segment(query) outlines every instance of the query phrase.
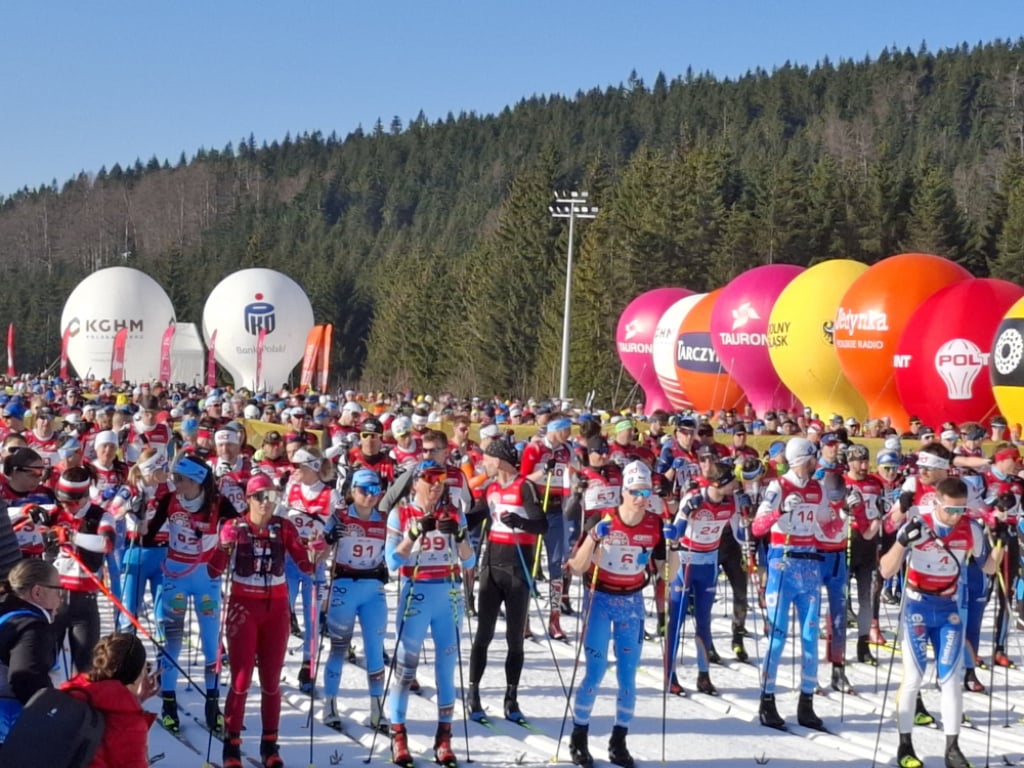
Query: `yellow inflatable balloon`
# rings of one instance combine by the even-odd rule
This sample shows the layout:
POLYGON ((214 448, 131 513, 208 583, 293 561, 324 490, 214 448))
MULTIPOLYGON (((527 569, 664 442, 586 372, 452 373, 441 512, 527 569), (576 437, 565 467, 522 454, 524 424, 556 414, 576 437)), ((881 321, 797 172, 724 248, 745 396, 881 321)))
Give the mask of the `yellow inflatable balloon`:
POLYGON ((995 334, 990 355, 989 370, 992 389, 999 411, 1012 426, 1024 424, 1024 299, 1019 299, 1005 314, 995 334))
POLYGON ((827 419, 833 414, 855 418, 862 423, 868 416, 867 404, 843 374, 833 343, 833 324, 838 304, 855 279, 868 269, 867 264, 847 259, 837 259, 820 263, 799 274, 785 287, 773 306, 770 316, 768 331, 769 356, 776 373, 789 390, 823 419, 827 419))

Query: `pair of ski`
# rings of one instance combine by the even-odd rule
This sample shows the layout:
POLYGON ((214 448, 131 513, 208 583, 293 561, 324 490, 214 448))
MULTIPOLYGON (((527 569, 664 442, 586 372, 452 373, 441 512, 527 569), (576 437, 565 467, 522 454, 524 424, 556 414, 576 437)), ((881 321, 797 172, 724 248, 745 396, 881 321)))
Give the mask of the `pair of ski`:
MULTIPOLYGON (((468 716, 470 721, 476 723, 493 731, 501 735, 506 735, 504 730, 502 729, 483 712, 470 713, 468 716)), ((508 722, 521 727, 529 731, 543 735, 542 731, 531 723, 521 714, 517 717, 503 718, 503 721, 508 722)))

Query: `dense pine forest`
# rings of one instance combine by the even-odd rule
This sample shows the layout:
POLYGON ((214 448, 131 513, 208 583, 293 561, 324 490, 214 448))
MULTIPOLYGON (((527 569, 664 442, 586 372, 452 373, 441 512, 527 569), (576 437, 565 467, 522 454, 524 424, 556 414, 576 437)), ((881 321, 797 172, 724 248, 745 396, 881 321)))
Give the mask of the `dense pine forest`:
POLYGON ((252 136, 172 162, 154 157, 0 198, 0 321, 17 323, 19 369, 40 371, 58 355, 63 301, 81 278, 95 269, 121 264, 147 271, 167 289, 181 321, 200 322, 206 296, 221 278, 241 267, 265 266, 281 270, 305 285, 318 321, 335 323, 334 379, 367 387, 451 388, 459 392, 537 394, 557 389, 568 226, 548 213, 554 189, 586 189, 602 213, 577 227, 571 380, 573 395, 596 389, 599 402, 609 402, 621 372, 611 343, 619 311, 638 293, 664 284, 711 290, 749 267, 774 261, 805 265, 844 256, 870 263, 900 251, 936 252, 976 273, 1024 282, 1024 39, 939 51, 886 50, 872 59, 752 71, 735 81, 692 72, 645 82, 634 74, 618 86, 561 96, 534 96, 493 115, 465 114, 390 120, 344 136, 316 131, 270 140, 252 136))

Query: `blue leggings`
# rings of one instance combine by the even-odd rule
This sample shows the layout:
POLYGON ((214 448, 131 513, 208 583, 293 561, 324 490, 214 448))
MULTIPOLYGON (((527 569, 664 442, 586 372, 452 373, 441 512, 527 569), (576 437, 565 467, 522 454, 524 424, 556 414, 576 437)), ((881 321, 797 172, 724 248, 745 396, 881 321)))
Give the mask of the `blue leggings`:
POLYGON ((962 713, 962 696, 960 676, 962 672, 964 631, 957 600, 953 598, 922 595, 912 598, 908 595, 905 599, 901 623, 903 643, 903 678, 897 695, 897 720, 900 733, 911 733, 916 697, 922 685, 928 657, 927 648, 930 643, 935 654, 937 679, 941 692, 940 707, 945 735, 954 735, 959 732, 962 713))
POLYGON ((396 666, 388 699, 390 721, 394 724, 405 724, 410 685, 415 676, 423 642, 429 629, 435 646, 434 667, 437 694, 438 722, 452 723, 456 696, 455 683, 455 667, 459 660, 459 634, 463 612, 463 592, 461 583, 449 581, 412 581, 403 577, 397 607, 398 613, 397 632, 399 641, 394 662, 396 666))
MULTIPOLYGON (((114 545, 111 551, 105 556, 110 588, 112 593, 116 595, 122 595, 121 574, 126 541, 127 529, 126 522, 123 517, 115 520, 115 529, 114 545)), ((113 613, 115 626, 119 624, 121 620, 119 609, 115 608, 113 613)))
POLYGON ((313 635, 314 629, 314 611, 319 612, 320 598, 320 590, 324 585, 324 563, 318 563, 315 574, 305 574, 295 564, 289 556, 285 564, 285 570, 291 610, 294 612, 297 599, 301 591, 303 610, 303 623, 304 635, 306 642, 303 646, 303 660, 308 661, 310 657, 310 639, 313 635), (314 594, 314 585, 317 590, 314 594))
POLYGON ((975 669, 975 656, 979 654, 979 647, 983 615, 987 603, 988 589, 988 579, 977 560, 973 558, 965 567, 966 581, 966 604, 961 619, 964 623, 965 630, 964 643, 964 665, 966 669, 975 669))
MULTIPOLYGON (((221 597, 219 580, 209 576, 205 564, 201 564, 191 570, 174 561, 166 561, 165 566, 165 577, 161 593, 159 615, 165 638, 165 649, 172 660, 178 662, 184 637, 184 631, 190 597, 195 609, 205 666, 205 684, 208 691, 218 687, 216 670, 220 624, 221 597)), ((162 691, 174 691, 177 685, 179 670, 165 659, 161 679, 162 691)))
POLYGON ((330 636, 330 651, 325 666, 324 693, 330 698, 337 695, 342 677, 343 664, 354 632, 355 621, 358 616, 364 642, 369 692, 372 697, 382 697, 384 690, 384 640, 388 615, 383 583, 376 579, 363 578, 358 580, 335 578, 331 587, 330 604, 327 615, 327 629, 330 636))
MULTIPOLYGON (((674 676, 679 650, 679 640, 690 595, 693 597, 695 618, 696 654, 699 671, 708 671, 707 649, 711 646, 711 615, 716 592, 717 572, 717 562, 709 563, 693 563, 688 566, 682 563, 670 586, 670 597, 668 617, 667 640, 671 653, 670 673, 674 676), (684 584, 684 575, 689 583, 684 584)), ((681 557, 686 558, 693 553, 681 552, 681 557)))
POLYGON ((585 675, 577 691, 573 713, 574 725, 588 725, 594 701, 608 664, 608 644, 613 639, 616 661, 617 692, 615 725, 627 727, 632 719, 636 696, 636 673, 643 641, 644 608, 642 593, 612 594, 595 591, 586 595, 584 609, 587 620, 586 633, 583 641, 586 660, 585 675))
POLYGON ((827 651, 827 658, 834 665, 844 665, 847 631, 847 620, 848 588, 846 550, 818 553, 824 558, 819 564, 822 584, 825 588, 828 600, 829 620, 829 641, 827 651))
POLYGON ((766 610, 771 632, 768 647, 762 663, 763 694, 774 694, 777 671, 786 640, 791 605, 795 605, 800 629, 802 647, 800 693, 812 694, 817 684, 817 650, 820 591, 821 586, 819 562, 814 559, 800 559, 783 556, 782 547, 769 548, 768 563, 768 574, 765 594, 766 610))
MULTIPOLYGON (((124 576, 120 602, 137 618, 144 603, 145 590, 148 583, 154 604, 154 615, 160 617, 160 600, 161 588, 164 579, 163 568, 167 552, 167 547, 151 547, 131 546, 125 552, 123 560, 124 576)), ((117 631, 134 631, 133 626, 127 618, 118 616, 117 631)))

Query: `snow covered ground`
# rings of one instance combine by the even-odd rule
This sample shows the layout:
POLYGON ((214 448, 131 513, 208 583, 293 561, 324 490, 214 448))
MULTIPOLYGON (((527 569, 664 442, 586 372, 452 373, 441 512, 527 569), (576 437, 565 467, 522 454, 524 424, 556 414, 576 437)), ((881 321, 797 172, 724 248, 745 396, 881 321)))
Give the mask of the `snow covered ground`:
MULTIPOLYGON (((711 677, 720 694, 713 697, 697 693, 691 621, 687 620, 680 680, 689 694, 663 698, 660 685, 661 643, 645 642, 638 684, 636 715, 629 731, 628 746, 639 764, 730 767, 765 765, 775 768, 816 764, 894 765, 897 735, 893 718, 894 698, 901 672, 899 656, 878 648, 879 668, 855 662, 856 629, 850 627, 847 673, 858 694, 843 697, 833 692, 815 698, 816 710, 833 734, 813 732, 796 726, 797 676, 789 645, 779 673, 778 709, 793 728, 788 734, 764 728, 757 721, 758 667, 736 661, 730 651, 731 594, 722 580, 714 615, 714 641, 725 663, 712 666, 711 677), (881 719, 881 735, 877 754, 874 749, 881 719), (893 658, 892 677, 886 694, 886 681, 893 658)), ((557 642, 551 645, 539 634, 542 623, 535 605, 530 614, 535 640, 526 642, 526 662, 518 701, 535 730, 526 729, 502 719, 505 641, 499 625, 480 693, 494 721, 494 728, 468 722, 468 750, 473 763, 501 766, 540 766, 553 762, 566 702, 554 661, 567 685, 572 675, 575 645, 557 642)), ((317 701, 310 760, 309 697, 299 694, 295 683, 301 658, 298 639, 292 639, 286 662, 280 744, 286 766, 356 766, 368 756, 373 734, 364 724, 368 717, 365 671, 346 663, 338 707, 351 719, 344 734, 325 728, 320 722, 321 702, 317 701)), ((965 711, 973 723, 962 730, 961 748, 977 767, 986 764, 986 741, 991 738, 988 764, 996 766, 1024 761, 1024 724, 1020 723, 1024 670, 978 671, 987 688, 994 680, 994 695, 965 693, 965 711), (992 707, 992 729, 987 728, 990 700, 992 707)), ((179 693, 185 737, 196 747, 196 753, 155 725, 150 734, 150 754, 160 768, 203 766, 209 734, 185 714, 202 717, 202 694, 183 685, 179 693)), ((411 695, 408 725, 412 750, 425 766, 431 761, 436 715, 430 642, 417 678, 424 686, 423 695, 411 695)), ((614 666, 610 666, 592 716, 590 747, 599 765, 607 765, 606 742, 612 726, 616 688, 614 666)), ((927 766, 941 767, 945 741, 940 728, 914 728, 915 747, 927 766)), ((258 758, 259 722, 259 689, 255 684, 248 701, 243 747, 247 757, 258 758)), ((764 650, 761 616, 751 610, 747 646, 753 663, 764 650)), ((460 707, 454 728, 459 762, 466 763, 467 744, 460 707)), ((372 762, 379 765, 391 762, 386 736, 378 736, 372 762)), ((202 659, 193 648, 180 663, 201 681, 202 659)), ((938 717, 939 705, 933 674, 923 696, 930 711, 938 717)), ((891 637, 898 609, 883 605, 882 626, 891 637)), ((990 653, 992 610, 987 611, 981 651, 990 653)), ((1017 661, 1024 659, 1019 631, 1012 634, 1009 652, 1017 661)), ((468 675, 469 635, 464 623, 462 651, 464 674, 468 675)), ((562 627, 575 641, 578 618, 563 617, 562 627)), ((569 720, 558 754, 559 762, 567 764, 569 720)), ((821 661, 818 679, 827 686, 831 666, 821 661)), ((210 758, 220 761, 220 743, 214 739, 210 758)), ((393 609, 397 585, 390 584, 387 591, 393 609)), ((385 649, 393 651, 393 625, 385 649)), ((147 703, 156 712, 158 698, 147 703)), ((573 603, 580 603, 574 587, 573 603)), ((654 628, 653 612, 647 627, 654 628)))

